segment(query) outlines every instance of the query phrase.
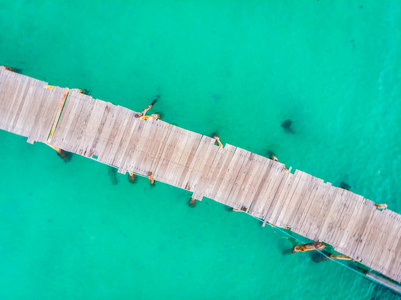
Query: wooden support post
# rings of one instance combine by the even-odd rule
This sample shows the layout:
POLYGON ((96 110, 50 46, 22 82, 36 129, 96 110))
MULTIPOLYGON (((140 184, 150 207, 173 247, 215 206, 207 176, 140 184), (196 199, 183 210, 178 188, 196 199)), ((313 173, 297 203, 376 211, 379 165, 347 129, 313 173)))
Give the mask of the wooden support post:
POLYGON ((247 212, 248 208, 244 206, 242 206, 241 209, 232 208, 232 211, 235 212, 247 212))
MULTIPOLYGON (((277 158, 273 152, 269 151, 268 152, 269 158, 274 161, 279 162, 278 158, 277 158)), ((283 171, 287 171, 287 169, 284 165, 283 170, 283 171)), ((290 167, 289 172, 290 172, 292 167, 290 167)))
POLYGON ((334 254, 330 254, 329 257, 329 258, 333 259, 342 260, 351 260, 353 259, 345 255, 334 254))
POLYGON ((326 247, 324 243, 320 242, 314 242, 312 243, 311 243, 299 245, 294 246, 292 250, 292 253, 298 252, 313 251, 318 250, 322 250, 326 247))
POLYGON ((50 134, 49 135, 47 141, 47 143, 50 143, 56 128, 60 117, 66 100, 69 92, 69 88, 65 88, 65 90, 59 106, 55 119, 54 119, 50 134))
POLYGON ((59 148, 49 144, 50 143, 46 143, 46 145, 47 145, 55 150, 56 150, 58 156, 64 160, 66 162, 70 160, 72 156, 72 154, 71 153, 59 148))
POLYGON ((47 143, 45 144, 57 151, 57 153, 59 153, 63 150, 59 148, 54 146, 47 143))
POLYGON ((5 69, 9 71, 17 73, 21 73, 22 71, 21 69, 17 68, 4 66, 4 70, 5 69))
POLYGON ((196 199, 191 197, 188 204, 189 204, 190 207, 194 207, 196 204, 196 199))
POLYGON ((150 118, 154 118, 152 119, 158 120, 160 119, 160 115, 158 114, 153 114, 149 116, 143 116, 139 118, 142 120, 148 120, 150 118))
POLYGON ((151 117, 156 120, 159 120, 161 118, 160 115, 161 114, 153 114, 149 117, 151 117))
POLYGON ((280 228, 287 230, 290 230, 290 227, 289 226, 285 226, 285 227, 280 226, 267 222, 267 220, 266 218, 263 222, 262 227, 265 227, 266 224, 268 224, 275 227, 280 228))
POLYGON ((156 97, 149 106, 145 108, 142 112, 135 115, 136 118, 144 117, 146 115, 147 111, 151 109, 157 101, 159 99, 159 95, 156 96, 156 97))
POLYGON ((375 204, 376 208, 379 209, 383 210, 387 209, 387 204, 375 204))
POLYGON ((82 94, 86 95, 90 95, 90 91, 86 89, 79 89, 79 92, 82 94))
POLYGON ((152 185, 153 185, 155 181, 154 180, 152 175, 153 175, 151 171, 149 171, 147 177, 152 185))
POLYGON ((136 175, 132 172, 129 172, 128 178, 130 183, 134 183, 136 179, 136 175))
POLYGON ((223 144, 222 144, 218 135, 217 134, 213 134, 213 139, 215 139, 217 144, 219 148, 223 148, 223 144))

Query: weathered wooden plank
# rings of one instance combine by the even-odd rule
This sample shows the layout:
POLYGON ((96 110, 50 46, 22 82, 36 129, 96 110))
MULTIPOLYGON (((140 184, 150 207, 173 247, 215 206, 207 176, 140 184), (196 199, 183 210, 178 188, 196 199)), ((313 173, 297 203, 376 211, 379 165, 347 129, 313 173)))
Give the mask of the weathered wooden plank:
POLYGON ((379 239, 382 234, 381 228, 377 228, 376 224, 380 224, 380 226, 384 226, 383 220, 379 210, 375 210, 372 215, 372 217, 368 223, 367 222, 366 227, 369 229, 365 231, 366 233, 367 234, 362 237, 362 241, 358 248, 357 252, 358 250, 357 256, 363 258, 361 259, 370 260, 369 256, 368 255, 376 244, 377 243, 377 239, 379 239), (363 255, 365 252, 366 256, 363 255))
POLYGON ((336 231, 333 233, 332 238, 332 245, 336 246, 340 244, 341 240, 345 233, 354 211, 358 203, 356 200, 354 201, 356 194, 353 193, 348 191, 344 191, 343 197, 341 201, 342 201, 343 209, 341 213, 340 211, 340 216, 337 221, 337 224, 335 225, 336 231))
POLYGON ((248 212, 251 205, 253 199, 257 191, 257 189, 262 180, 263 171, 266 167, 265 165, 268 160, 267 158, 255 154, 253 157, 252 164, 247 174, 238 196, 238 204, 241 210, 248 212))
POLYGON ((268 222, 273 225, 277 226, 277 222, 286 202, 288 195, 289 194, 291 190, 291 186, 295 177, 295 175, 291 173, 287 169, 285 177, 281 185, 281 191, 277 194, 274 207, 272 207, 270 211, 266 214, 264 218, 266 220, 263 222, 268 222))
POLYGON ((359 220, 355 230, 354 234, 352 235, 355 241, 353 245, 350 248, 351 252, 349 256, 359 260, 361 251, 365 245, 366 241, 366 237, 368 234, 371 227, 371 220, 377 210, 369 200, 365 199, 366 200, 362 209, 365 210, 363 218, 359 220))
POLYGON ((63 98, 65 90, 58 87, 54 87, 50 90, 43 89, 45 92, 42 104, 38 113, 34 121, 34 124, 28 138, 28 142, 32 143, 35 141, 46 142, 51 130, 53 124, 57 115, 57 110, 63 98))
POLYGON ((382 218, 385 225, 380 228, 378 223, 380 235, 374 246, 373 243, 371 243, 370 251, 364 250, 362 254, 365 262, 369 264, 374 265, 376 270, 380 271, 381 268, 389 263, 392 259, 392 255, 391 250, 398 242, 396 238, 397 234, 397 230, 400 230, 395 221, 395 214, 392 216, 391 211, 387 210, 382 212, 382 218))
POLYGON ((337 191, 331 200, 333 202, 329 211, 327 215, 325 216, 323 225, 319 235, 318 238, 319 241, 323 240, 330 244, 332 243, 331 237, 334 230, 335 232, 336 228, 336 223, 339 217, 340 217, 339 212, 340 211, 344 208, 341 200, 345 191, 344 189, 336 188, 337 191))
POLYGON ((188 156, 193 155, 196 150, 201 136, 190 131, 184 130, 178 127, 174 127, 174 132, 171 133, 166 146, 163 152, 161 164, 157 167, 156 172, 161 179, 164 178, 164 182, 166 182, 179 187, 182 185, 182 181, 180 181, 181 176, 187 163, 190 164, 189 159, 192 160, 193 159, 188 156))
POLYGON ((53 135, 52 142, 53 145, 62 149, 69 151, 71 145, 67 142, 71 139, 70 137, 71 131, 75 124, 73 123, 79 106, 79 102, 76 97, 70 97, 70 93, 66 100, 64 108, 60 119, 58 123, 55 131, 53 135))
POLYGON ((350 192, 341 188, 337 193, 337 195, 334 201, 335 201, 329 214, 326 223, 329 225, 326 228, 325 236, 325 240, 332 245, 335 245, 335 237, 337 233, 340 229, 340 225, 345 215, 345 211, 350 208, 349 203, 345 201, 350 192))
POLYGON ((96 100, 92 98, 85 101, 85 108, 83 111, 82 122, 77 131, 77 136, 74 149, 75 149, 76 153, 89 157, 92 157, 92 153, 90 153, 92 144, 97 132, 98 127, 102 119, 105 107, 105 103, 96 100))
POLYGON ((94 105, 89 101, 84 101, 87 96, 74 91, 68 96, 74 98, 73 102, 74 101, 78 107, 71 115, 72 119, 71 118, 72 122, 65 137, 64 141, 64 145, 63 149, 67 150, 74 153, 80 148, 80 144, 82 139, 83 129, 84 125, 86 121, 89 117, 91 113, 91 104, 94 105), (68 144, 68 147, 64 146, 68 144))
POLYGON ((268 200, 271 198, 268 198, 270 194, 269 194, 272 190, 276 183, 276 181, 281 180, 281 174, 282 170, 281 166, 272 161, 272 164, 270 169, 269 174, 266 178, 264 185, 257 199, 251 204, 250 214, 258 218, 263 218, 264 214, 264 209, 269 204, 268 200))
POLYGON ((194 187, 198 184, 199 179, 201 176, 201 172, 204 167, 205 163, 207 162, 208 156, 210 152, 214 146, 215 140, 207 136, 203 136, 195 153, 187 174, 185 178, 182 182, 180 187, 189 190, 194 191, 194 187))
POLYGON ((9 120, 8 123, 7 131, 13 132, 14 133, 19 120, 23 119, 24 115, 27 111, 27 110, 23 108, 30 104, 30 102, 32 94, 35 89, 35 86, 37 82, 33 80, 30 80, 26 88, 26 91, 19 99, 18 105, 13 106, 10 110, 8 116, 9 120), (25 100, 30 99, 27 101, 25 100))
POLYGON ((296 170, 292 176, 288 176, 292 179, 286 182, 287 186, 286 189, 287 191, 284 200, 285 200, 282 204, 282 206, 275 219, 271 220, 272 223, 277 226, 282 227, 288 227, 287 213, 286 212, 291 210, 292 204, 291 200, 294 195, 295 191, 297 188, 302 176, 302 174, 300 171, 296 170))
POLYGON ((69 89, 65 88, 54 87, 51 91, 55 94, 50 95, 48 100, 49 104, 47 110, 43 112, 47 116, 46 120, 43 120, 43 127, 47 129, 47 122, 51 123, 50 124, 50 129, 48 133, 43 131, 36 137, 37 141, 42 142, 50 142, 54 133, 54 131, 61 115, 64 105, 69 89), (50 99, 54 97, 54 100, 50 99))
POLYGON ((233 155, 233 156, 223 172, 220 173, 221 177, 219 180, 219 188, 217 189, 213 199, 224 204, 221 200, 226 198, 225 192, 229 183, 229 180, 233 174, 235 166, 237 166, 241 163, 240 158, 239 151, 237 154, 237 148, 235 148, 233 155))
MULTIPOLYGON (((398 241, 396 245, 392 250, 392 256, 387 267, 386 272, 387 276, 394 279, 395 281, 400 282, 401 276, 401 251, 398 250, 401 249, 401 230, 399 230, 397 235, 395 239, 398 241)), ((396 223, 401 223, 401 216, 397 214, 396 219, 396 223)))
POLYGON ((264 220, 264 226, 267 222, 271 223, 272 220, 271 217, 274 212, 275 208, 283 204, 278 201, 280 201, 282 192, 285 185, 291 176, 289 172, 279 166, 277 166, 279 173, 274 177, 277 177, 275 181, 271 186, 271 189, 268 189, 267 195, 265 197, 265 204, 262 211, 262 217, 264 220))
POLYGON ((132 159, 136 153, 136 149, 139 143, 143 144, 146 139, 147 139, 147 135, 149 128, 150 127, 146 126, 146 121, 142 120, 140 120, 139 122, 138 120, 138 125, 132 133, 130 140, 125 153, 122 161, 120 165, 119 166, 119 172, 123 174, 125 174, 128 169, 129 172, 130 164, 132 161, 132 159))
MULTIPOLYGON (((369 265, 374 269, 384 274, 387 270, 382 269, 384 265, 386 265, 391 258, 389 255, 390 254, 387 248, 386 242, 385 241, 383 245, 376 243, 376 247, 378 246, 379 247, 380 255, 376 261, 374 258, 374 251, 376 250, 373 245, 373 241, 370 241, 369 245, 368 246, 364 248, 364 252, 362 254, 364 264, 365 262, 369 265)), ((392 239, 391 231, 390 230, 390 235, 384 237, 384 231, 377 227, 376 231, 380 232, 380 234, 376 234, 380 237, 377 239, 381 240, 383 238, 389 242, 391 244, 398 242, 393 240, 392 239)))
POLYGON ((370 254, 372 260, 376 265, 375 269, 383 273, 389 274, 390 264, 392 260, 396 253, 400 252, 400 249, 396 247, 399 241, 399 237, 401 229, 401 220, 399 219, 399 215, 389 210, 385 210, 383 215, 389 225, 386 229, 383 230, 383 237, 381 241, 376 245, 375 251, 370 254), (378 248, 382 248, 381 252, 378 248))
POLYGON ((152 164, 158 153, 160 147, 167 134, 170 124, 164 122, 159 120, 154 123, 154 125, 156 128, 155 134, 153 136, 144 153, 144 155, 141 161, 141 164, 137 165, 136 169, 139 174, 147 175, 151 168, 152 164))
POLYGON ((69 124, 67 128, 65 136, 63 138, 63 144, 61 148, 70 152, 74 152, 76 141, 76 137, 80 129, 76 127, 80 127, 81 114, 84 109, 84 105, 82 103, 81 93, 74 90, 69 93, 68 98, 72 97, 70 101, 75 104, 74 105, 71 111, 70 115, 69 124))
POLYGON ((105 155, 113 146, 113 141, 115 137, 110 134, 113 128, 113 124, 115 123, 116 119, 121 117, 119 113, 120 111, 117 106, 107 102, 104 112, 103 116, 98 128, 98 133, 93 142, 91 149, 94 155, 96 155, 98 161, 103 162, 110 161, 110 157, 105 155))
MULTIPOLYGON (((40 125, 40 121, 42 117, 42 110, 46 109, 47 103, 46 99, 51 92, 50 90, 46 89, 40 84, 34 95, 34 100, 31 105, 29 109, 30 111, 27 116, 24 122, 22 131, 24 136, 28 137, 28 142, 33 143, 30 137, 35 135, 35 133, 38 129, 38 125, 40 125)), ((51 131, 49 129, 47 132, 51 131)))
POLYGON ((52 140, 56 129, 62 115, 62 112, 64 108, 67 98, 69 92, 69 88, 65 88, 64 91, 54 115, 55 115, 54 119, 51 126, 50 132, 47 138, 46 143, 50 144, 50 146, 53 142, 52 140))
POLYGON ((231 194, 228 199, 228 205, 232 206, 235 209, 240 209, 243 211, 247 211, 248 207, 243 207, 242 205, 244 201, 244 194, 250 187, 250 180, 254 175, 256 169, 260 164, 258 160, 259 156, 250 152, 248 160, 245 161, 244 165, 241 170, 241 174, 239 174, 239 179, 238 177, 234 185, 235 189, 232 189, 231 194))
MULTIPOLYGON (((258 187, 252 200, 248 213, 253 216, 260 215, 261 213, 260 211, 264 204, 264 201, 263 196, 266 190, 270 183, 272 178, 271 174, 275 172, 276 172, 275 165, 273 161, 269 159, 268 158, 265 162, 260 182, 259 181, 258 187)), ((257 218, 261 218, 260 216, 257 218)))
POLYGON ((229 164, 230 164, 236 149, 233 145, 226 144, 223 149, 219 149, 214 162, 211 167, 213 171, 211 177, 210 182, 205 194, 207 197, 215 200, 217 193, 220 188, 223 179, 227 171, 229 164))
POLYGON ((322 210, 326 208, 323 206, 325 202, 325 195, 329 192, 331 185, 330 183, 324 183, 322 180, 318 185, 317 189, 316 194, 313 200, 313 203, 310 208, 303 224, 303 230, 305 237, 313 240, 316 236, 312 236, 314 227, 319 220, 319 215, 322 210))
POLYGON ((42 87, 42 83, 37 82, 32 90, 31 99, 30 101, 24 100, 25 104, 21 113, 20 117, 16 123, 14 130, 13 128, 14 133, 27 137, 28 137, 31 131, 34 124, 34 120, 35 120, 41 106, 44 94, 44 90, 42 87))
MULTIPOLYGON (((160 180, 160 179, 156 179, 157 176, 159 178, 159 174, 156 174, 155 170, 158 169, 158 168, 163 161, 164 159, 164 155, 165 151, 168 146, 168 143, 170 140, 171 133, 177 128, 176 126, 169 124, 166 128, 166 129, 159 145, 156 153, 149 170, 153 175, 155 179, 156 180, 160 180)), ((178 143, 174 144, 176 145, 171 145, 174 149, 178 143)), ((182 153, 177 153, 178 159, 181 154, 182 153)))
POLYGON ((181 184, 184 189, 193 191, 193 183, 195 184, 202 167, 202 164, 205 159, 209 146, 210 145, 214 143, 214 140, 209 137, 205 136, 202 136, 191 163, 189 167, 189 169, 184 180, 183 180, 181 184))
MULTIPOLYGON (((148 120, 142 120, 143 126, 142 134, 138 137, 138 141, 133 149, 132 154, 129 161, 127 159, 126 167, 124 167, 128 170, 126 171, 133 172, 137 171, 138 174, 137 166, 141 164, 141 160, 143 159, 145 152, 148 146, 152 141, 153 136, 156 130, 156 128, 152 126, 153 119, 152 121, 152 119, 148 120)), ((144 174, 139 173, 143 176, 144 174)))
POLYGON ((133 158, 133 162, 128 170, 143 175, 147 175, 150 169, 153 160, 159 148, 159 146, 163 139, 168 124, 162 121, 157 121, 151 118, 146 121, 146 125, 149 129, 143 143, 139 143, 136 150, 133 158))
POLYGON ((293 198, 292 201, 294 207, 291 218, 289 220, 289 225, 291 229, 295 231, 293 228, 297 228, 298 223, 302 220, 307 211, 309 207, 309 204, 311 200, 311 195, 313 191, 315 184, 317 183, 316 178, 308 174, 303 176, 305 183, 302 190, 300 190, 300 194, 299 199, 293 198))
POLYGON ((19 95, 17 96, 9 108, 9 110, 7 116, 7 125, 6 130, 12 132, 14 131, 15 125, 18 119, 25 102, 28 95, 29 97, 32 90, 32 86, 36 81, 29 78, 25 81, 23 88, 23 89, 19 95))
POLYGON ((317 215, 315 224, 314 225, 310 230, 308 234, 308 238, 315 240, 318 240, 318 238, 326 221, 326 219, 334 202, 332 200, 335 196, 335 195, 338 190, 338 189, 330 185, 329 188, 328 192, 326 193, 322 199, 323 205, 322 203, 322 208, 317 215))
POLYGON ((383 218, 383 212, 376 210, 371 220, 371 221, 366 225, 370 227, 364 244, 360 251, 360 257, 363 257, 364 262, 372 262, 373 260, 375 248, 380 245, 379 243, 383 238, 387 239, 384 233, 384 229, 386 228, 389 219, 383 218))
POLYGON ((18 111, 20 103, 24 99, 30 85, 33 81, 33 79, 24 76, 22 77, 17 76, 12 72, 4 70, 2 77, 3 78, 2 83, 1 89, 5 92, 1 94, 1 100, 2 104, 1 109, 1 121, 0 125, 2 129, 9 131, 12 126, 15 115, 18 111))
POLYGON ((314 205, 314 200, 318 189, 320 185, 323 181, 320 179, 313 177, 310 182, 308 187, 306 191, 302 197, 303 198, 301 203, 298 209, 296 217, 293 222, 292 225, 291 229, 296 232, 302 232, 302 234, 307 233, 305 232, 304 231, 305 227, 303 225, 306 220, 311 207, 314 205))
MULTIPOLYGON (((199 144, 201 136, 196 135, 190 131, 186 132, 187 137, 178 143, 179 151, 178 149, 177 154, 180 153, 179 157, 175 154, 172 155, 170 161, 167 166, 166 173, 166 177, 168 181, 173 185, 178 187, 182 187, 182 181, 193 159, 193 155, 194 155, 199 144)), ((179 140, 181 139, 179 135, 176 136, 179 140)), ((179 133, 180 131, 176 132, 179 133)))
POLYGON ((102 156, 105 163, 111 165, 112 165, 117 152, 120 150, 119 147, 124 135, 126 127, 127 127, 130 121, 130 117, 132 116, 133 112, 123 107, 119 106, 118 105, 116 114, 119 115, 115 119, 112 129, 110 133, 110 138, 112 144, 106 149, 102 156))
POLYGON ((244 181, 249 169, 252 162, 253 156, 254 155, 250 152, 240 148, 237 148, 237 151, 242 151, 243 161, 241 168, 238 171, 237 175, 233 183, 233 185, 225 201, 226 205, 230 206, 236 209, 240 209, 241 205, 238 201, 238 194, 244 181))
POLYGON ((48 106, 48 102, 47 100, 49 97, 50 92, 45 93, 45 89, 43 88, 42 87, 43 95, 41 101, 42 102, 38 107, 35 115, 30 122, 31 124, 29 132, 27 135, 28 139, 27 142, 33 144, 35 140, 35 136, 38 134, 36 133, 42 129, 41 123, 42 125, 42 119, 50 117, 46 114, 43 114, 44 110, 47 110, 48 106))
POLYGON ((129 154, 130 148, 130 143, 134 140, 138 140, 138 128, 143 122, 139 119, 135 117, 134 112, 129 116, 129 120, 124 132, 124 133, 119 145, 119 152, 118 150, 115 157, 113 160, 113 165, 118 167, 120 173, 125 173, 127 169, 124 169, 124 164, 129 154))
POLYGON ((170 180, 168 180, 169 174, 174 175, 173 168, 175 169, 181 157, 183 151, 188 139, 189 139, 189 135, 184 131, 177 127, 172 125, 168 129, 166 137, 160 148, 159 152, 159 156, 155 162, 151 169, 155 180, 164 181, 162 182, 170 183, 170 180))
POLYGON ((226 204, 232 188, 237 177, 241 169, 243 164, 247 158, 244 151, 240 148, 237 148, 229 165, 226 172, 221 185, 216 195, 216 200, 224 204, 226 204))
POLYGON ((185 179, 195 155, 197 149, 201 140, 202 136, 194 133, 190 131, 190 137, 187 142, 184 149, 177 167, 175 171, 173 182, 172 184, 175 186, 182 187, 185 179))
POLYGON ((24 125, 30 113, 30 108, 36 104, 35 97, 37 95, 40 88, 43 83, 37 81, 33 81, 29 87, 27 94, 21 102, 18 109, 15 114, 12 124, 8 129, 10 131, 14 133, 23 135, 27 136, 24 131, 24 125))
MULTIPOLYGON (((30 123, 30 128, 29 133, 26 134, 28 138, 27 142, 33 144, 37 135, 42 131, 47 131, 47 135, 50 131, 51 124, 48 128, 43 128, 44 119, 45 120, 50 118, 54 115, 48 111, 49 106, 49 102, 48 100, 50 95, 54 97, 50 98, 55 102, 55 98, 51 91, 47 90, 42 87, 42 93, 41 102, 39 106, 38 104, 37 110, 34 116, 31 112, 32 119, 28 122, 30 123)), ((52 110, 55 111, 55 106, 52 110)), ((53 118, 49 120, 52 121, 53 118)), ((46 122, 49 123, 51 122, 46 122)))
POLYGON ((313 183, 310 194, 308 196, 309 200, 305 205, 305 210, 304 210, 302 215, 299 219, 296 225, 294 223, 293 228, 298 227, 303 234, 307 234, 309 228, 310 222, 310 218, 314 217, 312 216, 315 216, 310 214, 315 212, 314 208, 315 206, 319 206, 319 202, 321 199, 319 196, 319 191, 324 183, 324 181, 320 179, 315 178, 315 180, 313 183))
POLYGON ((343 253, 355 259, 359 259, 356 253, 357 248, 361 243, 363 234, 366 229, 366 225, 370 218, 373 211, 370 206, 370 203, 371 202, 362 197, 361 202, 362 202, 359 209, 358 219, 355 219, 353 226, 350 229, 349 237, 348 238, 346 247, 343 247, 343 253))
POLYGON ((74 103, 69 101, 68 97, 68 93, 67 92, 67 96, 64 102, 64 105, 61 111, 60 116, 58 122, 55 122, 54 127, 53 135, 51 138, 51 144, 54 145, 58 144, 58 147, 61 147, 62 141, 63 136, 66 134, 66 127, 68 120, 70 116, 70 113, 74 104, 74 103))
POLYGON ((293 193, 292 193, 290 202, 288 204, 285 209, 285 215, 283 215, 283 219, 281 223, 286 224, 285 227, 290 227, 291 229, 301 198, 302 200, 302 195, 311 179, 306 173, 296 170, 299 171, 295 173, 296 178, 294 180, 294 184, 295 182, 296 186, 293 193))
POLYGON ((196 199, 197 200, 202 200, 203 196, 205 195, 206 189, 209 183, 213 171, 211 170, 213 162, 214 162, 216 155, 220 148, 214 145, 214 142, 209 145, 209 146, 202 169, 201 169, 199 177, 196 184, 193 184, 193 188, 196 199))
POLYGON ((101 159, 101 155, 102 155, 107 144, 109 135, 111 130, 111 125, 114 121, 116 113, 116 106, 108 102, 104 102, 104 108, 103 113, 98 126, 96 130, 94 130, 95 134, 94 133, 94 138, 90 147, 89 148, 89 152, 92 157, 96 157, 101 159))
MULTIPOLYGON (((75 121, 75 126, 74 124, 73 132, 70 137, 71 151, 76 153, 82 149, 84 142, 87 142, 86 137, 87 139, 88 128, 90 120, 95 104, 95 102, 93 98, 83 94, 74 92, 75 96, 79 102, 81 107, 79 114, 77 114, 75 121)), ((94 135, 97 131, 96 127, 91 134, 94 135)))
POLYGON ((349 245, 350 245, 352 241, 350 238, 352 230, 355 228, 355 224, 359 217, 363 212, 362 208, 364 203, 363 198, 362 196, 356 195, 357 197, 353 198, 356 203, 356 204, 351 216, 349 218, 350 220, 341 238, 338 242, 335 247, 335 250, 341 253, 343 253, 349 249, 349 245))
POLYGON ((19 93, 20 85, 21 87, 21 82, 27 79, 23 77, 18 77, 14 79, 10 78, 12 75, 8 71, 3 68, 5 67, 0 67, 0 128, 5 130, 8 126, 7 120, 7 116, 10 110, 10 107, 15 99, 19 93))
POLYGON ((104 119, 105 112, 107 105, 105 101, 96 100, 91 104, 92 110, 88 119, 86 127, 80 140, 78 148, 78 152, 85 156, 91 158, 94 154, 92 147, 93 143, 94 145, 95 139, 99 133, 99 128, 101 123, 104 119))

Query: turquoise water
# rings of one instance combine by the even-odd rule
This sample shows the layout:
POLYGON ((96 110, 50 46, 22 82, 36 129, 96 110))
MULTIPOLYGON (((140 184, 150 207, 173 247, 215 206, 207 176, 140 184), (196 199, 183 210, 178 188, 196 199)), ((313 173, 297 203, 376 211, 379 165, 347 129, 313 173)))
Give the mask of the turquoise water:
MULTIPOLYGON (((140 1, 0 1, 0 64, 21 68, 23 73, 55 85, 89 89, 94 97, 137 110, 146 107, 156 94, 162 96, 153 111, 161 112, 164 120, 203 134, 218 132, 222 140, 260 154, 272 150, 283 163, 339 185, 343 180, 356 192, 378 203, 387 203, 391 209, 401 213, 401 190, 399 170, 401 166, 401 2, 395 0, 367 1, 140 1), (287 134, 280 125, 286 119, 292 119, 295 134, 287 134)), ((190 193, 159 183, 151 189, 146 179, 140 178, 133 186, 123 175, 118 175, 118 185, 113 185, 106 166, 75 155, 70 163, 63 163, 50 148, 42 144, 29 145, 24 138, 0 131, 0 299, 289 299, 311 297, 318 299, 393 299, 397 296, 344 267, 329 261, 313 263, 310 254, 282 255, 293 246, 285 235, 271 228, 262 228, 257 220, 243 214, 228 212, 224 206, 206 198, 193 209, 187 206, 190 193)))

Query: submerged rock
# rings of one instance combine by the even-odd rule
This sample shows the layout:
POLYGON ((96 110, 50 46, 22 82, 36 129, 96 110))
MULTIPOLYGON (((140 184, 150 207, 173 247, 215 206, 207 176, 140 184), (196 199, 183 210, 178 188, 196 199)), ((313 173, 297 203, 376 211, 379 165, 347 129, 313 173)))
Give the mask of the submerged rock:
POLYGON ((351 186, 343 181, 341 182, 340 183, 340 188, 350 191, 351 191, 351 186))
POLYGON ((295 133, 293 129, 292 128, 292 121, 289 119, 285 120, 281 125, 282 129, 283 127, 285 131, 289 133, 295 133))
POLYGON ((130 183, 135 183, 136 179, 136 175, 133 173, 129 173, 128 178, 130 183))
POLYGON ((70 161, 72 157, 72 153, 69 152, 64 150, 60 149, 60 151, 57 151, 57 155, 62 159, 65 161, 63 162, 68 162, 70 161))
POLYGON ((318 252, 312 252, 311 255, 311 259, 314 263, 318 263, 328 260, 329 253, 325 251, 322 251, 322 252, 327 255, 323 255, 322 253, 318 252))
POLYGON ((112 185, 116 185, 118 183, 117 176, 117 169, 113 167, 108 167, 108 174, 109 174, 112 185))

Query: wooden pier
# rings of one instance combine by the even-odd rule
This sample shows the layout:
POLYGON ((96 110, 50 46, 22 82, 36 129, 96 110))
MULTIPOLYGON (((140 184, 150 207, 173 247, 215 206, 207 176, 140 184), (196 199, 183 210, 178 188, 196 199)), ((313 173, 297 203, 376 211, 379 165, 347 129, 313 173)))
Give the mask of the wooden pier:
POLYGON ((397 282, 401 280, 401 215, 389 210, 378 210, 373 202, 349 191, 334 186, 308 174, 297 170, 293 173, 281 163, 228 144, 222 148, 215 145, 215 139, 152 118, 144 119, 136 117, 137 112, 83 94, 76 90, 50 86, 44 82, 0 68, 0 129, 27 137, 30 144, 36 141, 50 144, 61 149, 87 157, 117 168, 120 173, 132 172, 146 177, 151 172, 153 179, 193 192, 193 198, 198 200, 207 197, 261 219, 263 223, 289 229, 314 241, 319 241, 332 245, 335 250, 363 264, 397 282))

